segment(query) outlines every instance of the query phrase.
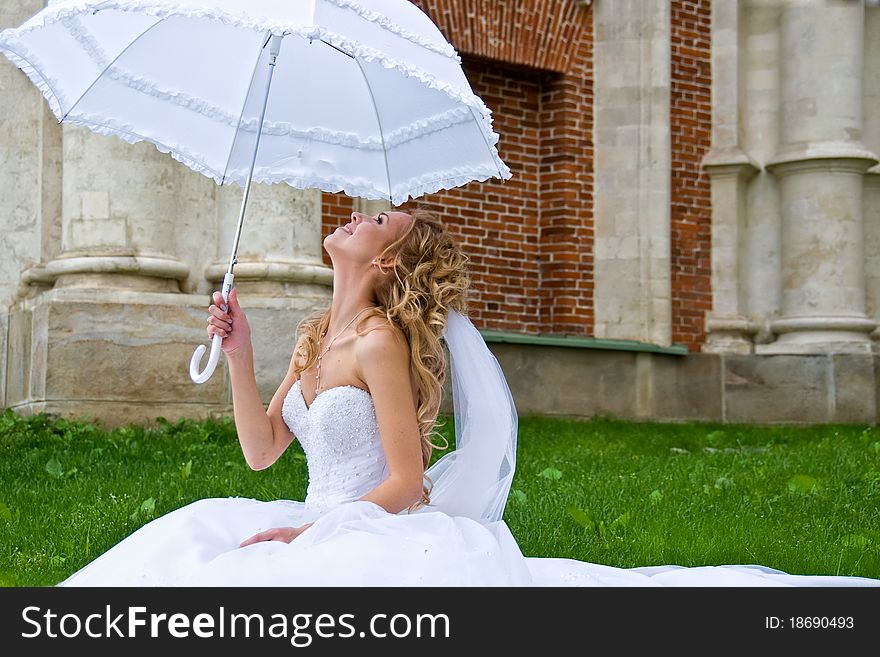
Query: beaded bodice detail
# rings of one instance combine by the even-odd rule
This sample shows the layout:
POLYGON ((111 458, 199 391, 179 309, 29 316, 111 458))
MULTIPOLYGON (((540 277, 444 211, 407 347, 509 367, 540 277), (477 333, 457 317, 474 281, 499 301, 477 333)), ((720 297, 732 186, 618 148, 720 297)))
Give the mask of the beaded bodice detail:
POLYGON ((303 447, 307 459, 309 482, 305 503, 323 511, 345 502, 357 500, 377 486, 387 475, 387 467, 380 439, 377 420, 371 395, 367 391, 352 385, 331 387, 319 393, 308 408, 301 390, 301 382, 297 379, 286 396, 282 408, 282 418, 303 447))

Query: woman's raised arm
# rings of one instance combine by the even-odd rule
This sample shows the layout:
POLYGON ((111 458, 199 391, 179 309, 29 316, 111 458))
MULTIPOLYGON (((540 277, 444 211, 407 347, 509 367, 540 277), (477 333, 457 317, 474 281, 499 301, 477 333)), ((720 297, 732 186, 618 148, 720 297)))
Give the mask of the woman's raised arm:
POLYGON ((271 458, 275 450, 275 438, 272 424, 259 395, 254 369, 254 362, 250 328, 246 317, 238 302, 237 291, 234 287, 230 292, 228 311, 222 308, 223 301, 221 292, 213 292, 214 303, 209 309, 213 317, 209 318, 208 336, 218 332, 224 338, 221 346, 227 358, 232 389, 234 419, 240 444, 246 461, 252 469, 259 470, 267 467, 278 458, 271 458))

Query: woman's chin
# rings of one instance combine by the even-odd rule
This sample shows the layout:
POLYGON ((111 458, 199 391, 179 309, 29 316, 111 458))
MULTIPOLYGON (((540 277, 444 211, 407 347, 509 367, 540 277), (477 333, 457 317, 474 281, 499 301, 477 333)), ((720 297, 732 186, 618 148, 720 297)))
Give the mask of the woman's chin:
POLYGON ((331 238, 339 239, 343 239, 351 236, 350 235, 343 226, 338 226, 325 237, 325 241, 331 238))

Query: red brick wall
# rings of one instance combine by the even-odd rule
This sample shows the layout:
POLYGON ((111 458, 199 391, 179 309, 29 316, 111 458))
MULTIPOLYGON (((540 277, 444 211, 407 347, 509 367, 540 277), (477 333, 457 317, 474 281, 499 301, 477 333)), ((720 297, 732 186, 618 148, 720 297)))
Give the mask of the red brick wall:
MULTIPOLYGON (((341 224, 346 223, 350 220, 350 216, 354 208, 354 202, 352 198, 342 193, 330 194, 332 193, 322 193, 322 241, 326 237, 341 224)), ((332 262, 327 252, 322 247, 322 256, 324 264, 329 267, 332 266, 332 262)))
MULTIPOLYGON (((458 237, 471 258, 473 281, 470 310, 477 326, 518 332, 592 335, 593 325, 592 288, 593 217, 592 204, 592 12, 572 2, 548 3, 537 0, 411 0, 428 14, 462 56, 464 70, 473 88, 493 112, 493 129, 500 134, 499 153, 514 175, 506 182, 494 179, 424 196, 399 208, 403 211, 417 204, 439 209, 451 231, 458 237)), ((324 235, 328 234, 352 209, 349 201, 324 194, 324 235)))
MULTIPOLYGON (((501 136, 498 153, 514 174, 510 180, 478 182, 433 194, 425 195, 396 208, 404 211, 418 205, 439 211, 445 223, 470 257, 472 286, 469 298, 471 314, 480 327, 527 332, 541 332, 539 280, 541 266, 538 258, 539 238, 539 191, 541 131, 539 117, 543 77, 538 72, 512 71, 494 62, 462 55, 464 71, 474 90, 493 111, 493 127, 501 136)), ((351 212, 351 201, 346 204, 343 195, 324 194, 325 236, 340 222, 336 218, 351 212)))
POLYGON ((479 327, 524 332, 542 331, 539 286, 539 161, 541 76, 533 72, 514 72, 496 63, 463 56, 465 72, 474 90, 493 111, 493 129, 502 136, 498 143, 500 157, 512 169, 513 177, 505 182, 497 179, 474 183, 422 197, 401 207, 403 211, 414 205, 427 205, 440 211, 446 224, 470 257, 472 281, 470 300, 471 315, 479 327))
MULTIPOLYGON (((549 3, 538 0, 411 0, 431 17, 460 54, 473 89, 493 111, 494 128, 500 135, 499 152, 514 174, 505 184, 495 179, 421 197, 417 203, 438 209, 471 256, 474 278, 471 310, 479 327, 534 333, 593 335, 593 115, 592 10, 567 0, 549 3)), ((710 220, 711 216, 709 180, 699 165, 710 141, 710 0, 672 0, 671 179, 672 318, 674 340, 697 352, 704 339, 704 313, 711 308, 710 220)), ((352 201, 343 195, 324 194, 324 232, 325 236, 352 211, 352 201)))
POLYGON ((690 351, 697 351, 705 340, 704 315, 712 306, 711 276, 711 200, 709 179, 699 163, 710 146, 711 122, 711 65, 710 0, 672 0, 671 27, 671 135, 672 157, 671 187, 672 331, 673 341, 686 344, 690 351))
POLYGON ((542 91, 541 107, 540 236, 541 275, 540 282, 542 331, 552 334, 590 336, 594 334, 594 305, 593 301, 594 257, 593 162, 592 16, 588 15, 580 33, 580 38, 569 42, 569 74, 548 76, 542 91))
POLYGON ((592 18, 589 8, 579 6, 575 0, 452 0, 410 0, 430 17, 459 52, 533 69, 565 73, 570 70, 571 51, 591 33, 592 18))

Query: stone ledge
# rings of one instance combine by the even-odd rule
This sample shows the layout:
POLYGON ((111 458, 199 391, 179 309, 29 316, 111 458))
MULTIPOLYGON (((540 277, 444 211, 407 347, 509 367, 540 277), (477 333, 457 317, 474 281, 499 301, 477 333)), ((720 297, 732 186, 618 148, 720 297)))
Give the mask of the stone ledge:
MULTIPOLYGON (((259 262, 236 262, 232 272, 236 280, 254 281, 261 280, 314 284, 332 285, 333 277, 333 270, 325 265, 312 262, 281 262, 261 261, 259 262)), ((222 281, 228 269, 228 264, 218 264, 207 266, 203 275, 209 282, 222 281)))
POLYGON ((845 142, 823 142, 819 143, 783 149, 774 156, 765 164, 765 168, 779 177, 793 173, 813 171, 834 171, 863 174, 878 163, 878 156, 859 143, 845 142))
MULTIPOLYGON (((683 422, 688 421, 765 424, 877 423, 879 355, 870 353, 843 354, 759 354, 679 353, 653 350, 639 343, 604 346, 597 340, 497 333, 485 337, 505 373, 519 414, 587 419, 599 415, 637 421, 683 422)), ((196 386, 188 377, 188 363, 195 345, 206 342, 204 296, 70 289, 51 291, 13 305, 7 321, 5 404, 22 412, 49 412, 74 417, 87 413, 101 422, 126 424, 163 416, 172 422, 183 416, 197 418, 233 412, 225 358, 209 382, 196 386)), ((254 336, 256 372, 260 396, 266 406, 286 373, 298 320, 315 307, 315 301, 255 297, 247 309, 254 336)), ((448 376, 440 411, 453 412, 448 376)))
POLYGON ((733 147, 724 149, 713 149, 707 152, 702 161, 702 166, 706 169, 710 176, 722 178, 734 176, 752 177, 761 171, 761 167, 744 152, 740 148, 733 147))
POLYGON ((619 339, 597 338, 586 336, 567 336, 535 335, 486 329, 479 331, 487 343, 492 342, 570 347, 581 348, 626 351, 651 352, 684 355, 689 353, 686 345, 676 344, 665 346, 640 341, 619 339))
POLYGON ((55 278, 67 274, 113 273, 127 273, 153 277, 183 280, 189 276, 190 267, 184 262, 171 258, 137 255, 104 255, 100 256, 68 257, 53 260, 45 265, 45 277, 55 278))
POLYGON ((681 358, 666 354, 576 350, 545 346, 502 345, 491 346, 506 374, 519 414, 585 419, 598 415, 628 420, 670 422, 696 421, 766 425, 844 423, 877 424, 879 356, 875 354, 777 355, 693 353, 681 358))
POLYGON ((71 401, 67 399, 24 403, 9 407, 19 415, 28 416, 44 413, 52 417, 62 417, 69 420, 86 420, 94 422, 106 430, 126 426, 132 423, 144 426, 158 426, 157 417, 164 417, 174 424, 181 418, 200 420, 211 418, 219 418, 232 415, 231 405, 223 404, 168 403, 157 406, 155 403, 123 403, 103 400, 71 401))

